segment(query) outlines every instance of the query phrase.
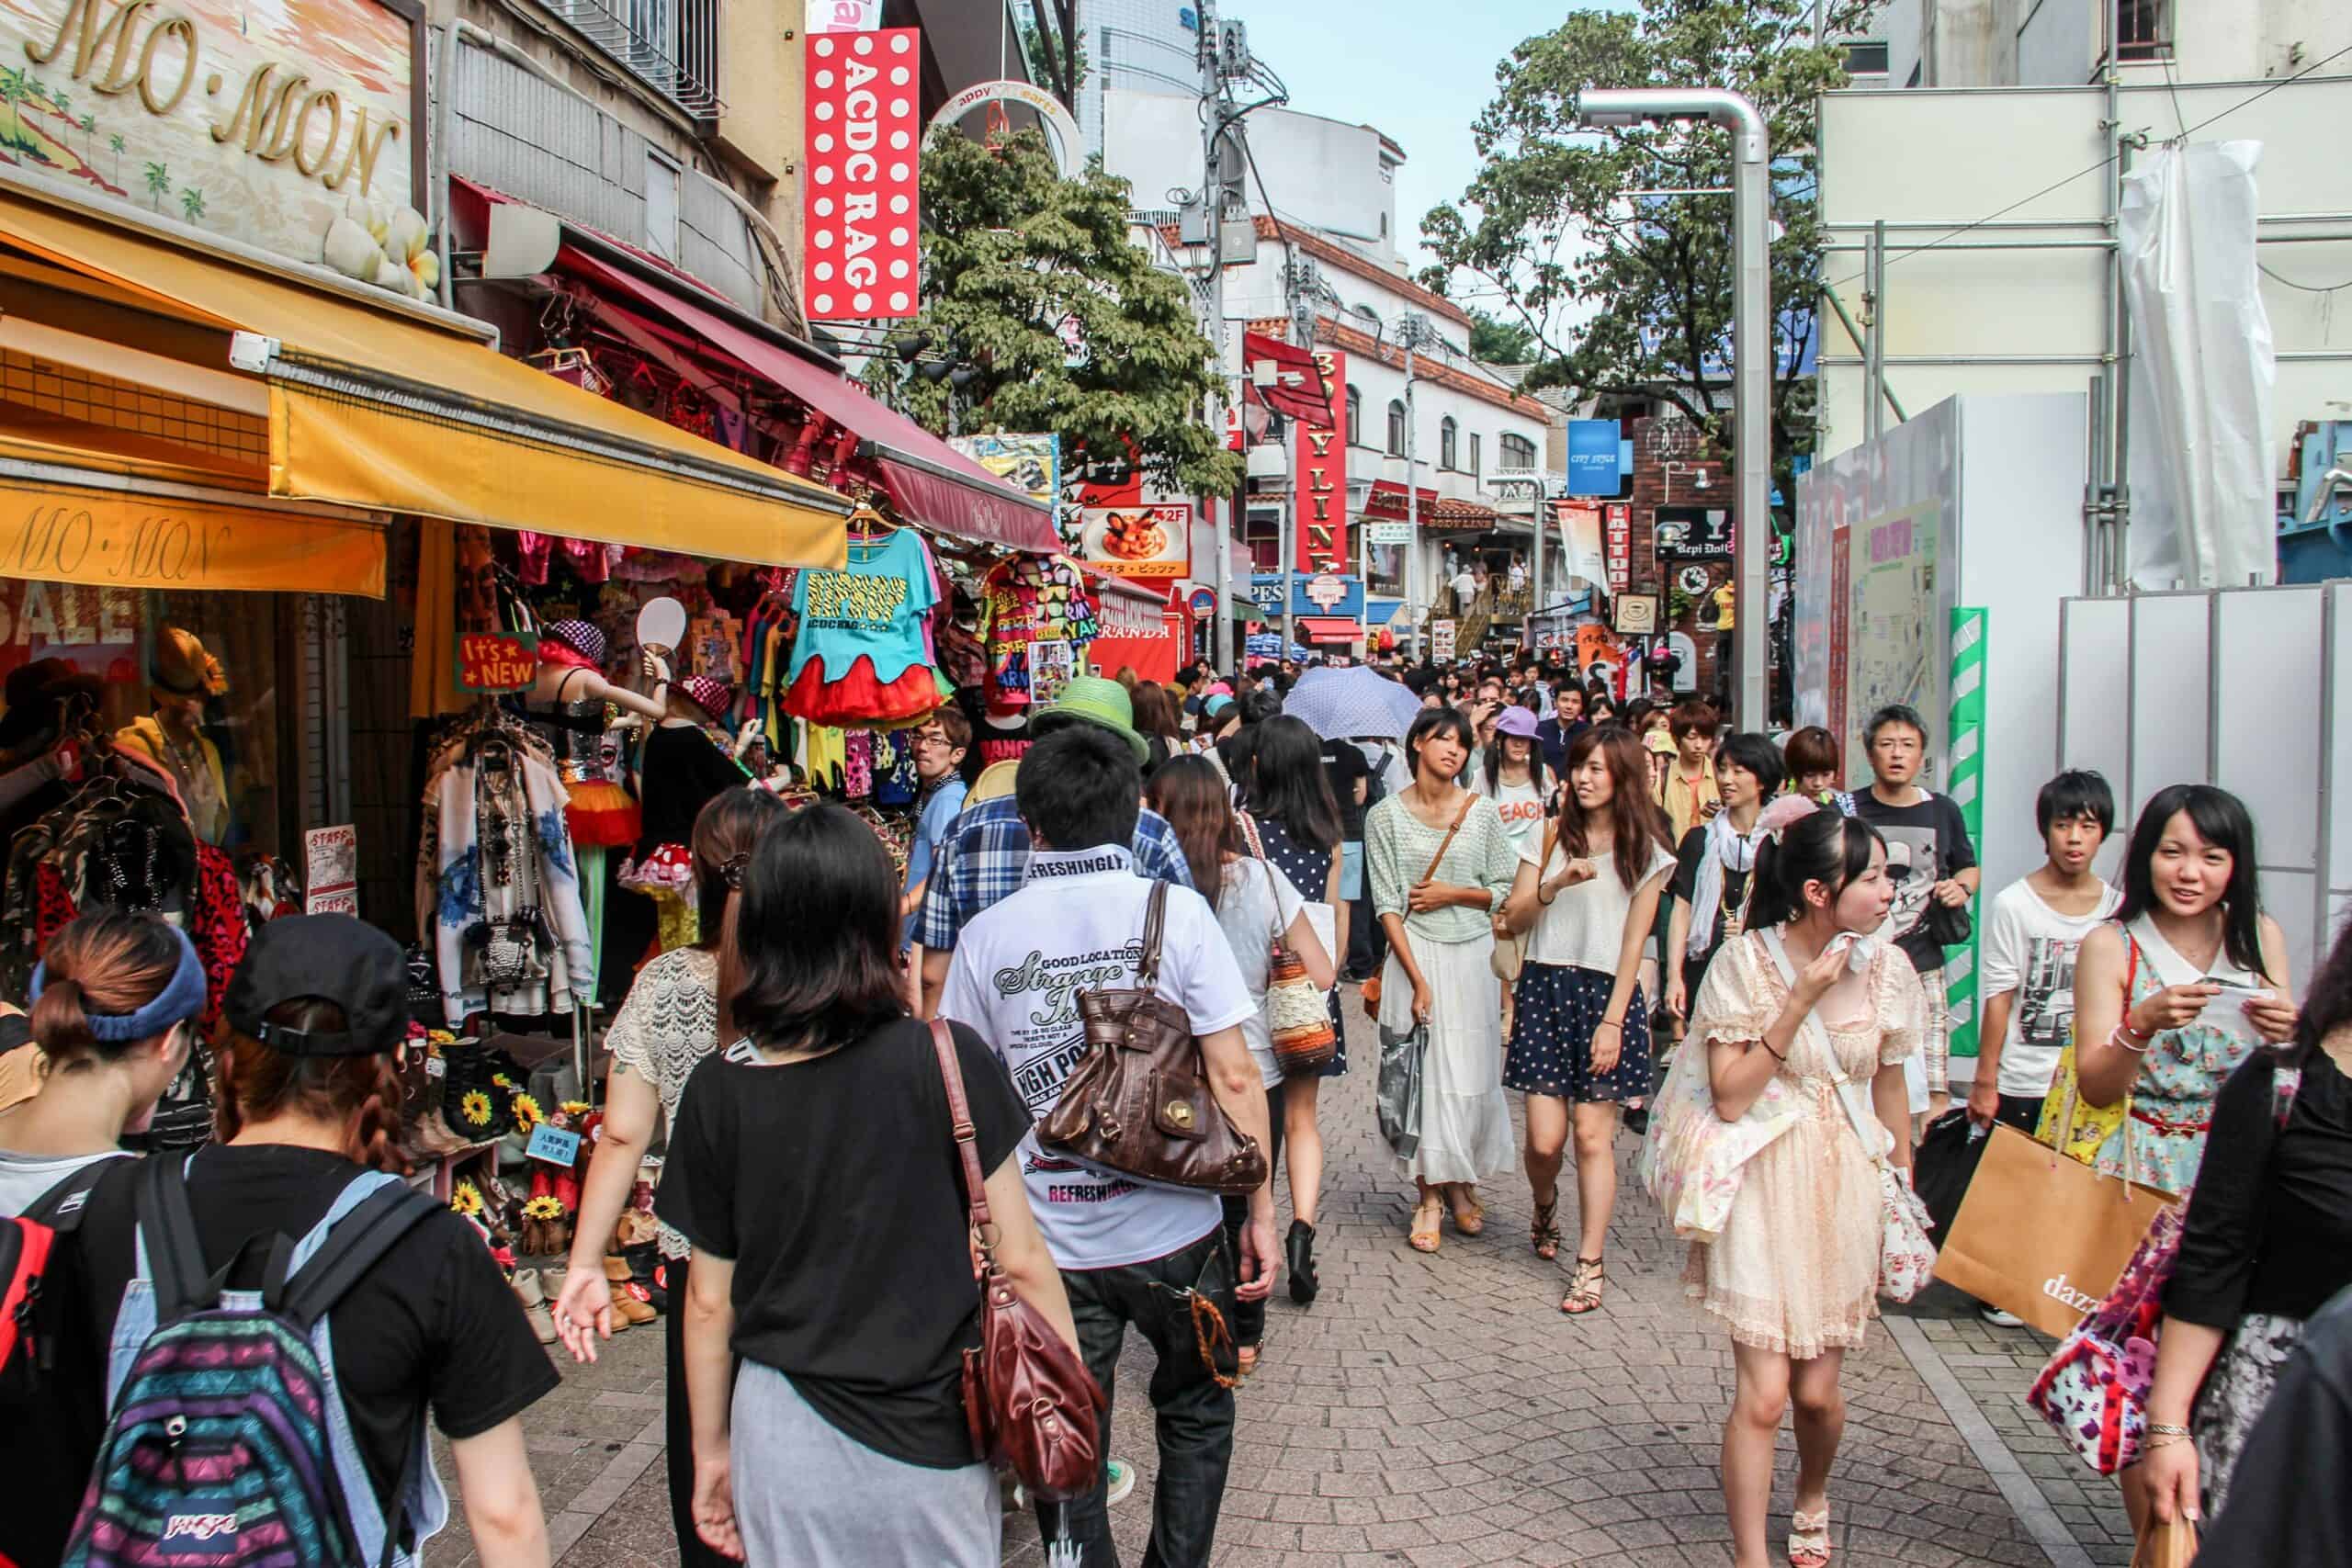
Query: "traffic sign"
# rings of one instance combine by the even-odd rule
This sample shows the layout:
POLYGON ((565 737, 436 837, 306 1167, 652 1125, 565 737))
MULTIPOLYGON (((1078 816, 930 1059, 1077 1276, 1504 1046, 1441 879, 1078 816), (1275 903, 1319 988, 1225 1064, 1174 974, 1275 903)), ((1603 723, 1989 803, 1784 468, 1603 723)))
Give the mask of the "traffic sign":
POLYGON ((1189 606, 1193 615, 1198 618, 1209 618, 1214 615, 1216 604, 1216 595, 1215 590, 1207 587, 1197 587, 1189 595, 1189 606))

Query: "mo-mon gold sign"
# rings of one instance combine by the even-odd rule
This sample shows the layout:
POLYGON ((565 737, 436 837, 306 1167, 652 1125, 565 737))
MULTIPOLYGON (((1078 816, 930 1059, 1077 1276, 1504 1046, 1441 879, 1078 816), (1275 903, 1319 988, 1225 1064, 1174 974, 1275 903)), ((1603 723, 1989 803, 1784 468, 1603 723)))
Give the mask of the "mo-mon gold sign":
POLYGON ((421 12, 405 0, 0 0, 0 160, 62 174, 98 192, 307 261, 321 261, 327 229, 359 197, 392 209, 410 205, 418 187, 420 80, 415 66, 421 12))

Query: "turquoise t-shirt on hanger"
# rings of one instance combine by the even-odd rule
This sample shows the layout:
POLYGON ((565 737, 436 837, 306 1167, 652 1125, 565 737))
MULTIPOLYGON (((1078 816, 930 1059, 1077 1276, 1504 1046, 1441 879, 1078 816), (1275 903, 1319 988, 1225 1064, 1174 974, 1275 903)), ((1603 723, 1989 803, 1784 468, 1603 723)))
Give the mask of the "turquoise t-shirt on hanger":
POLYGON ((849 543, 847 566, 842 570, 803 570, 797 577, 792 606, 800 618, 787 690, 811 658, 822 659, 822 678, 829 683, 843 679, 860 655, 872 659, 876 679, 885 686, 899 679, 910 666, 930 663, 923 635, 924 620, 937 598, 934 570, 925 544, 913 530, 900 527, 880 541, 849 543))

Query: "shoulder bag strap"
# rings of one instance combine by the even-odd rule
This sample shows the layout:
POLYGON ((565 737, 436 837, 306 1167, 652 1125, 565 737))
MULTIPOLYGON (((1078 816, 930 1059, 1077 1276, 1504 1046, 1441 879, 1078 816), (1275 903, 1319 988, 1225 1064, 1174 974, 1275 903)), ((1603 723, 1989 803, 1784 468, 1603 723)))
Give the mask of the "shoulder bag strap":
POLYGON ((1425 883, 1432 879, 1455 837, 1464 824, 1477 797, 1474 792, 1467 795, 1452 826, 1447 830, 1420 881, 1425 883))
POLYGON ((161 1155, 144 1161, 137 1198, 138 1226, 155 1296, 158 1325, 168 1324, 213 1303, 205 1294, 209 1280, 186 1183, 185 1157, 161 1155))
MULTIPOLYGON (((1885 1164, 1893 1135, 1878 1122, 1874 1109, 1868 1106, 1866 1090, 1845 1073, 1815 1010, 1809 1010, 1799 1030, 1821 1032, 1823 1055, 1839 1100, 1861 1145, 1875 1164, 1885 1164)), ((1757 933, 1785 986, 1793 993, 1798 980, 1778 929, 1770 927, 1757 933)))
POLYGON ((110 1156, 93 1160, 68 1174, 21 1212, 19 1217, 43 1224, 55 1233, 62 1235, 77 1229, 87 1209, 86 1195, 107 1173, 114 1162, 110 1156))
POLYGON ((977 1130, 970 1114, 967 1095, 952 1034, 947 1022, 934 1018, 928 1026, 950 1109, 953 1138, 957 1147, 967 1195, 968 1222, 989 1262, 993 1265, 993 1224, 977 1152, 977 1130))
POLYGON ((270 1275, 264 1287, 264 1303, 300 1325, 306 1333, 406 1235, 443 1207, 424 1193, 402 1185, 390 1185, 368 1196, 334 1224, 313 1256, 288 1279, 285 1273, 288 1258, 273 1256, 270 1275))
POLYGON ((1169 884, 1155 880, 1148 897, 1137 983, 1138 989, 1149 991, 1156 986, 1161 956, 1166 904, 1169 884))

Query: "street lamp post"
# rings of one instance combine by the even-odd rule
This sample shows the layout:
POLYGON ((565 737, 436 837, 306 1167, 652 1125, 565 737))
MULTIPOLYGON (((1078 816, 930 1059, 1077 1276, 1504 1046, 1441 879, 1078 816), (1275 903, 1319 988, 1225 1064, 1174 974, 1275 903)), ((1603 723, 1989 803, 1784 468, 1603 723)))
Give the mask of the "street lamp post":
POLYGON ((1746 96, 1721 89, 1587 89, 1578 97, 1577 118, 1588 128, 1619 128, 1666 119, 1704 119, 1730 130, 1734 136, 1734 326, 1736 488, 1736 710, 1740 728, 1761 733, 1768 725, 1767 602, 1770 454, 1769 406, 1770 381, 1769 133, 1758 109, 1746 96))

